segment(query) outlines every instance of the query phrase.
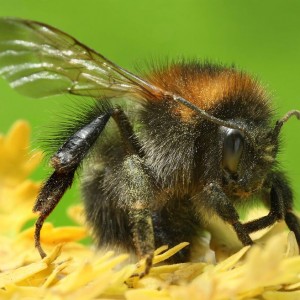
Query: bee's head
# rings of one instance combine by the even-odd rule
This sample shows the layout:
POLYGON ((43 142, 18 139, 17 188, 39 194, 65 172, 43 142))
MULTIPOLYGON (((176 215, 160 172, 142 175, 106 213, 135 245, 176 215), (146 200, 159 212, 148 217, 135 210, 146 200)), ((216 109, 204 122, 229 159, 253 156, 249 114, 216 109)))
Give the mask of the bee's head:
POLYGON ((281 119, 276 122, 275 127, 261 126, 253 126, 245 125, 243 126, 251 137, 251 139, 248 139, 244 132, 238 129, 235 129, 222 126, 220 128, 220 139, 222 150, 222 162, 223 180, 229 191, 238 196, 247 196, 260 189, 269 170, 271 170, 276 164, 276 156, 278 152, 279 142, 279 134, 283 124, 294 114, 300 120, 300 111, 293 110, 289 112, 281 119))

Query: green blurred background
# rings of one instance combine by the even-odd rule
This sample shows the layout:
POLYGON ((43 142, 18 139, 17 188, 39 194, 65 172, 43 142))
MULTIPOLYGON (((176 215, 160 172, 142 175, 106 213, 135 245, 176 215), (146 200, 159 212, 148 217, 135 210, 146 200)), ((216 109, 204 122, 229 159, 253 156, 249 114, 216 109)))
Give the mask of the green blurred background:
MULTIPOLYGON (((0 0, 0 16, 13 16, 41 21, 60 28, 101 53, 118 64, 130 70, 136 65, 151 57, 159 58, 184 56, 189 57, 206 58, 229 64, 234 63, 238 66, 258 76, 272 93, 279 117, 291 109, 300 108, 300 1, 254 0, 250 1, 182 0, 155 0, 149 1, 125 0, 87 0, 83 1, 67 0, 0 0)), ((8 86, 4 80, 0 80, 1 109, 0 114, 0 132, 6 132, 16 119, 27 119, 33 127, 32 139, 39 135, 42 127, 49 125, 52 115, 60 112, 70 100, 67 96, 55 97, 44 100, 33 100, 19 95, 8 86)), ((284 128, 283 132, 285 144, 280 159, 291 180, 297 203, 300 203, 300 185, 299 140, 300 123, 293 119, 284 128)), ((81 198, 76 187, 68 193, 50 218, 56 224, 66 224, 70 221, 65 216, 66 207, 81 198)), ((45 163, 31 178, 41 180, 50 172, 45 163)))

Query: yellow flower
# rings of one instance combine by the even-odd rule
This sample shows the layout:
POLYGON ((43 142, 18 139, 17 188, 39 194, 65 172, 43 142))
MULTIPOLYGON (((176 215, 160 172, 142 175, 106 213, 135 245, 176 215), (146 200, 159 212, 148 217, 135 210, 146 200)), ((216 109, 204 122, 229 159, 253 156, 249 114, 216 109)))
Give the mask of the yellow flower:
MULTIPOLYGON (((265 231, 256 233, 251 237, 258 242, 254 247, 243 247, 235 240, 234 235, 225 229, 229 246, 225 249, 221 246, 225 228, 216 222, 210 232, 217 242, 210 244, 208 240, 198 241, 203 249, 201 253, 204 257, 216 256, 218 263, 205 262, 162 265, 161 263, 188 244, 182 243, 169 250, 164 245, 155 251, 154 266, 148 275, 141 279, 132 275, 143 271, 143 261, 133 264, 126 263, 127 254, 115 255, 112 251, 103 253, 77 242, 88 234, 84 219, 83 209, 81 205, 71 207, 68 212, 79 225, 71 227, 55 227, 50 223, 45 223, 41 235, 42 243, 49 255, 42 260, 35 249, 33 239, 34 227, 22 230, 25 223, 34 217, 32 208, 41 184, 32 182, 28 177, 42 159, 41 151, 29 151, 30 128, 26 122, 18 121, 7 135, 0 138, 0 299, 10 299, 83 300, 96 299, 159 300, 201 299, 208 300, 237 299, 262 299, 269 300, 300 299, 300 259, 298 246, 293 233, 287 232, 282 222, 265 231)), ((255 217, 262 212, 255 212, 255 217)))
POLYGON ((30 152, 29 144, 30 132, 29 125, 23 121, 18 121, 11 129, 7 136, 0 135, 0 217, 1 221, 0 234, 13 235, 17 234, 28 220, 34 218, 34 214, 32 212, 32 207, 40 187, 40 183, 35 183, 27 178, 40 162, 42 158, 42 154, 41 151, 30 152))
POLYGON ((10 187, 13 188, 17 186, 28 179, 28 177, 41 161, 42 155, 41 151, 37 151, 33 152, 30 151, 30 128, 27 122, 23 121, 17 121, 11 129, 7 136, 0 135, 0 186, 10 187))

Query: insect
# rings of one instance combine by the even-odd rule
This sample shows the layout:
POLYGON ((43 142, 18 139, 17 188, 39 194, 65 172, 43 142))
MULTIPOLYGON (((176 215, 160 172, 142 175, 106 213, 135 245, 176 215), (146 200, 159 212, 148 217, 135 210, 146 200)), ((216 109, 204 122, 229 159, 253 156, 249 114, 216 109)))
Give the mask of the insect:
MULTIPOLYGON (((64 140, 50 160, 55 172, 45 181, 33 209, 39 213, 35 230, 35 245, 42 257, 46 256, 40 242, 40 232, 45 220, 71 185, 76 171, 83 163, 82 188, 87 222, 92 227, 98 245, 118 246, 145 259, 145 275, 150 271, 154 249, 164 244, 172 246, 186 240, 192 245, 200 230, 216 216, 231 225, 240 241, 245 245, 253 244, 249 234, 271 225, 283 219, 300 244, 300 230, 299 221, 293 211, 293 195, 288 181, 276 159, 279 147, 279 137, 282 126, 292 116, 300 117, 300 112, 296 110, 290 111, 275 123, 270 98, 258 81, 237 68, 207 62, 189 61, 176 61, 157 67, 142 76, 138 76, 120 67, 60 30, 39 22, 3 17, 0 22, 0 74, 19 92, 27 96, 38 98, 65 93, 82 96, 82 102, 87 102, 89 97, 95 99, 89 107, 80 112, 64 140), (237 212, 236 207, 246 205, 256 197, 270 209, 267 215, 243 224, 237 212), (124 99, 132 104, 127 110, 120 104, 124 99), (104 130, 107 135, 102 139, 104 130)), ((172 258, 177 262, 189 261, 191 251, 187 247, 172 258)))

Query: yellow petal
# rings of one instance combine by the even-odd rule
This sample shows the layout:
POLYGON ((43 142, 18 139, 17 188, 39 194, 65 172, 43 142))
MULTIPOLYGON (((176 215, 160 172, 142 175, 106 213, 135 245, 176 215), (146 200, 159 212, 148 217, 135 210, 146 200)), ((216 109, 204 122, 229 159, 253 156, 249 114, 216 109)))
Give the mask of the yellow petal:
POLYGON ((297 291, 288 292, 274 291, 270 291, 263 293, 262 297, 266 300, 299 300, 300 298, 300 292, 299 290, 297 291))
MULTIPOLYGON (((156 264, 165 260, 166 260, 178 252, 185 247, 189 245, 190 244, 186 242, 182 242, 176 246, 164 252, 165 253, 155 255, 153 260, 153 264, 156 264)), ((164 246, 159 249, 164 249, 165 246, 164 246)))
MULTIPOLYGON (((141 289, 137 290, 131 290, 126 292, 126 299, 129 300, 170 300, 172 299, 167 291, 159 291, 148 289, 141 289)), ((202 298, 197 298, 200 299, 202 298)))
POLYGON ((85 226, 86 224, 84 209, 82 204, 77 204, 79 205, 74 205, 69 208, 67 212, 69 217, 78 224, 82 226, 85 226))
POLYGON ((32 172, 42 159, 42 155, 41 151, 37 151, 30 153, 29 145, 30 133, 30 129, 28 123, 24 121, 17 121, 14 125, 9 132, 7 136, 1 138, 0 149, 0 187, 2 186, 13 187, 17 185, 27 178, 31 172, 32 172))
POLYGON ((0 274, 0 287, 3 288, 7 285, 11 285, 11 284, 19 282, 31 276, 36 274, 41 271, 47 268, 48 266, 45 262, 41 261, 40 262, 34 263, 31 264, 23 267, 18 268, 14 270, 8 271, 0 274))
POLYGON ((27 221, 36 217, 36 215, 32 212, 32 208, 40 188, 40 184, 34 183, 29 180, 25 180, 14 188, 0 188, 0 216, 1 220, 0 233, 7 235, 14 235, 18 233, 27 221))
MULTIPOLYGON (((73 241, 77 241, 87 236, 87 231, 84 227, 74 226, 54 227, 51 223, 47 222, 45 222, 41 232, 41 241, 43 244, 47 244, 51 245, 70 242, 73 241)), ((21 238, 26 237, 30 239, 34 236, 35 227, 31 227, 23 232, 20 236, 21 238)))
MULTIPOLYGON (((2 300, 23 299, 29 300, 38 299, 42 299, 46 300, 47 291, 45 289, 41 289, 34 287, 29 286, 25 286, 7 285, 4 291, 0 289, 0 299, 2 300)), ((55 298, 51 298, 51 300, 55 300, 55 298)), ((56 300, 60 300, 62 299, 58 299, 56 300)))

